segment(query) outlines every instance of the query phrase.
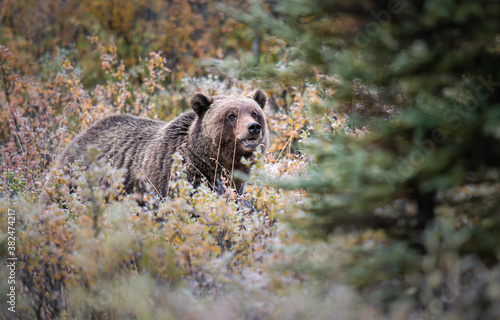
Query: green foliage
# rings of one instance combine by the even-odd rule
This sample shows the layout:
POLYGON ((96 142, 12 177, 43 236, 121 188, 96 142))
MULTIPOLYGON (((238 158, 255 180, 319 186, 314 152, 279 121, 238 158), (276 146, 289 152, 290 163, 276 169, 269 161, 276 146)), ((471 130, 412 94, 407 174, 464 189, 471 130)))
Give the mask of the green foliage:
MULTIPOLYGON (((347 279, 370 295, 378 288, 390 287, 393 293, 379 298, 399 301, 408 283, 408 277, 423 279, 415 273, 421 271, 427 260, 437 259, 432 238, 427 237, 444 216, 451 219, 454 230, 462 239, 457 245, 443 244, 444 250, 460 256, 453 261, 459 265, 469 258, 468 254, 477 254, 495 270, 498 266, 498 238, 492 234, 497 233, 500 183, 498 179, 500 138, 495 131, 499 124, 498 109, 500 103, 498 62, 500 52, 497 39, 499 6, 496 2, 478 3, 471 1, 421 1, 417 2, 401 1, 296 1, 275 1, 268 13, 269 24, 263 23, 268 33, 288 40, 287 51, 298 53, 298 59, 325 76, 338 78, 333 95, 322 100, 316 109, 323 113, 329 112, 331 103, 341 112, 348 112, 351 130, 368 125, 373 133, 360 139, 336 133, 316 135, 309 140, 309 151, 315 157, 315 167, 308 176, 282 185, 306 190, 305 209, 313 215, 296 223, 306 234, 323 237, 340 232, 359 232, 363 230, 382 229, 389 238, 385 246, 354 257, 346 266, 348 271, 347 279), (391 285, 399 276, 405 279, 399 289, 391 285), (275 27, 278 23, 273 16, 286 23, 287 31, 275 27), (464 198, 449 195, 465 191, 471 195, 464 198), (423 255, 423 263, 419 263, 418 255, 423 255)), ((415 301, 422 302, 421 293, 429 289, 419 284, 415 301)), ((433 272, 444 272, 439 265, 433 265, 433 272)), ((444 281, 442 275, 434 279, 436 285, 444 281)), ((320 91, 323 83, 316 84, 320 91)), ((453 306, 453 302, 444 305, 453 306)))

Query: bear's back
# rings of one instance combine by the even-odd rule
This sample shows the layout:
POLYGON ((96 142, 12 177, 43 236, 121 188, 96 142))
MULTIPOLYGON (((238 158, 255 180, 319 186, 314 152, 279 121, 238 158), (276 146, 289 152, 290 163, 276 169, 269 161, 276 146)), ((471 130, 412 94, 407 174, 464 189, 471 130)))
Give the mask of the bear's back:
POLYGON ((58 160, 56 167, 60 169, 70 165, 83 156, 83 164, 86 165, 85 155, 87 155, 89 147, 93 146, 99 149, 98 159, 104 159, 110 163, 115 168, 125 168, 130 169, 131 161, 126 160, 131 157, 135 159, 137 154, 141 152, 153 138, 158 131, 167 124, 165 122, 141 118, 129 115, 111 115, 99 121, 83 131, 70 143, 58 160))

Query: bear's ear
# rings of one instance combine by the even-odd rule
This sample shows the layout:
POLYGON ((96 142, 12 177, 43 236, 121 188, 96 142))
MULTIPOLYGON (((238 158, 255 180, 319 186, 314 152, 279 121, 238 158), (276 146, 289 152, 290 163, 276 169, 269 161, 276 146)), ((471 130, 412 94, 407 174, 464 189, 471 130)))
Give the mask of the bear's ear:
POLYGON ((267 96, 266 93, 262 90, 257 90, 253 92, 248 96, 248 97, 255 100, 259 105, 263 110, 264 108, 267 100, 267 96))
POLYGON ((203 116, 204 114, 209 108, 213 101, 212 97, 208 96, 205 95, 201 93, 196 93, 191 100, 191 107, 196 113, 199 117, 203 116))

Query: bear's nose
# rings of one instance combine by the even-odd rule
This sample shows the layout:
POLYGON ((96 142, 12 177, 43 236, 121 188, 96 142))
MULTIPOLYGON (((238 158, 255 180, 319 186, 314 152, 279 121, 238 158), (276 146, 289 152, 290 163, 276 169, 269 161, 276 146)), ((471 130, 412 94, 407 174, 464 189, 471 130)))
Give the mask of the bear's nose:
POLYGON ((259 134, 261 131, 261 125, 259 123, 255 122, 248 124, 248 130, 250 134, 255 135, 259 134))

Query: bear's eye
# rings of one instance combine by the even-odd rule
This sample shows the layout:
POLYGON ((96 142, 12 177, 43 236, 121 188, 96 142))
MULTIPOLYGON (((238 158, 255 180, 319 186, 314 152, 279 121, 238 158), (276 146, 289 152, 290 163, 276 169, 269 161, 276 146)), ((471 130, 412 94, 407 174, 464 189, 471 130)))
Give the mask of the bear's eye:
POLYGON ((252 112, 252 117, 256 120, 257 120, 257 116, 255 112, 252 112))
POLYGON ((233 114, 232 114, 228 116, 228 118, 230 121, 234 121, 236 118, 237 117, 233 114))

